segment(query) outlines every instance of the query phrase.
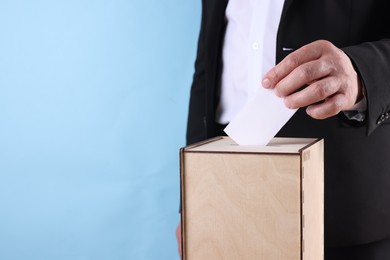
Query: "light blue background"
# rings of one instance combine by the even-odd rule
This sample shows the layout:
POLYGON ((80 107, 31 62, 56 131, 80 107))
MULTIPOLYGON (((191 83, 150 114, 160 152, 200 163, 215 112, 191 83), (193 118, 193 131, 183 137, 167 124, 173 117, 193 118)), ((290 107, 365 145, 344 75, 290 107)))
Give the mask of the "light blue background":
POLYGON ((179 148, 185 145, 185 130, 189 91, 192 76, 200 18, 200 1, 166 0, 0 0, 0 260, 83 259, 178 259, 174 231, 178 222, 179 190, 179 148))

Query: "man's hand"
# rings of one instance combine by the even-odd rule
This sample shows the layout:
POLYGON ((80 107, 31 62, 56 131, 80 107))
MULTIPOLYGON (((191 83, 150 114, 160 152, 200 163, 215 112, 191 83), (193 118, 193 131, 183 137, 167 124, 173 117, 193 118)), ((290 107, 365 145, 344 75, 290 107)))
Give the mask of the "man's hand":
POLYGON ((181 223, 180 221, 176 229, 176 235, 178 246, 178 250, 180 258, 182 256, 181 241, 181 223))
POLYGON ((275 94, 280 97, 284 98, 284 102, 287 107, 293 109, 308 106, 306 111, 309 116, 316 119, 322 119, 337 115, 340 111, 350 109, 354 104, 362 98, 362 87, 361 81, 352 64, 348 56, 341 50, 328 41, 323 40, 319 40, 304 46, 289 55, 265 75, 262 82, 263 87, 274 89, 275 94), (301 89, 303 85, 309 85, 305 88, 301 89))

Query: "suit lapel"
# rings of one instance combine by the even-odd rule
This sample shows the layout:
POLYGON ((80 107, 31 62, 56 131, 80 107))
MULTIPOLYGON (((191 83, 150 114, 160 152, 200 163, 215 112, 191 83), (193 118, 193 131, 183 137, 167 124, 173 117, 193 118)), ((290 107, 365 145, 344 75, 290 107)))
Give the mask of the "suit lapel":
POLYGON ((285 0, 282 12, 282 20, 283 18, 286 14, 290 6, 293 1, 294 0, 285 0))
POLYGON ((280 62, 286 55, 288 53, 286 53, 282 51, 284 46, 284 41, 283 37, 287 28, 286 25, 286 19, 288 11, 293 1, 294 0, 285 0, 280 20, 277 36, 276 51, 276 63, 280 62))

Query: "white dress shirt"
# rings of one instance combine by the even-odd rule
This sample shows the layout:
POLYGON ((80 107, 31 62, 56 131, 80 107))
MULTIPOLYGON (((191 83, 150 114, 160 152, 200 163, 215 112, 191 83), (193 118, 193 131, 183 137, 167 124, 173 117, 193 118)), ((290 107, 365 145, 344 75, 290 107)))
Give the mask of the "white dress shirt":
POLYGON ((276 59, 276 39, 281 13, 283 8, 284 0, 229 0, 226 11, 227 25, 224 42, 223 51, 223 59, 222 82, 220 101, 217 110, 216 121, 221 124, 227 124, 245 104, 256 93, 257 89, 261 87, 261 80, 264 74, 275 65, 276 59))

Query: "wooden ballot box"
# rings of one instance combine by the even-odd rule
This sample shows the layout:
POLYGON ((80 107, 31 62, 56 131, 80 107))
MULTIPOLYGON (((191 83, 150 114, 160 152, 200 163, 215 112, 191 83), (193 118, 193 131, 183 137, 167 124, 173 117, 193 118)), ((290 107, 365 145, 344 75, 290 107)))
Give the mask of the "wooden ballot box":
POLYGON ((224 259, 240 260, 247 259, 282 260, 291 259, 318 260, 323 259, 324 236, 323 232, 324 218, 324 182, 323 159, 323 139, 274 138, 268 146, 239 146, 227 137, 219 137, 181 149, 181 181, 182 239, 183 259, 192 260, 211 260, 224 259))

